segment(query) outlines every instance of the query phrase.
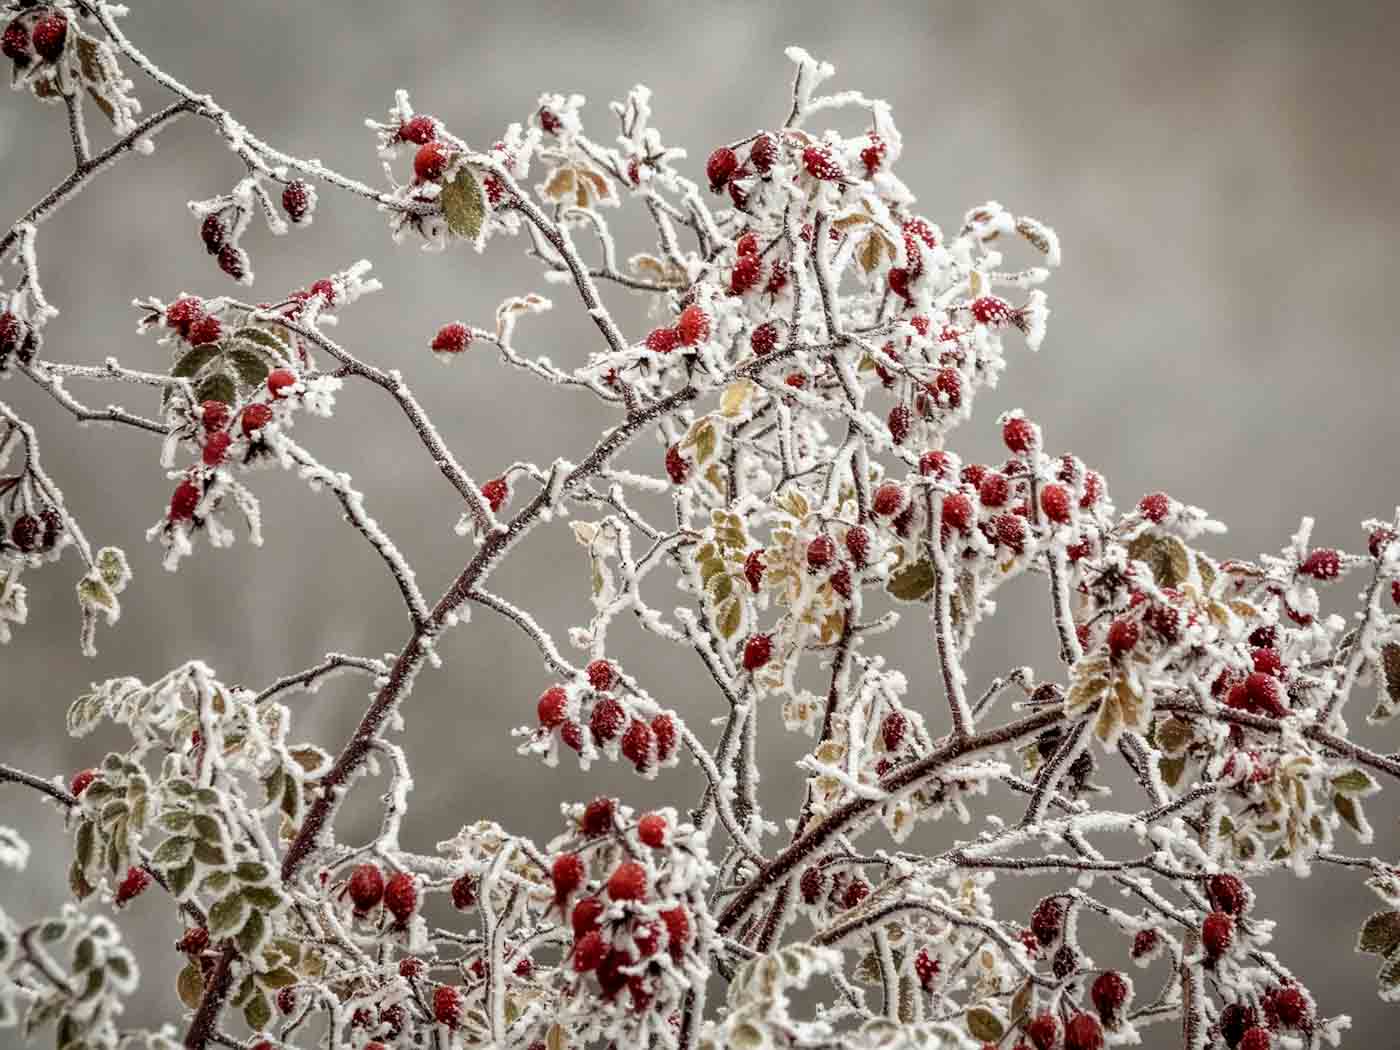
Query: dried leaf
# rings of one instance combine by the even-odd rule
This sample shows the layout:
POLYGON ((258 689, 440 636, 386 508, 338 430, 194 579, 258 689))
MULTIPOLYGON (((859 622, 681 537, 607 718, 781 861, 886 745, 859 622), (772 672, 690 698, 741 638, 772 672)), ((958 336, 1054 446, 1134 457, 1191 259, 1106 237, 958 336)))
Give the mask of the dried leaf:
POLYGON ((453 180, 443 187, 439 197, 450 232, 463 239, 476 240, 481 232, 486 214, 486 205, 484 195, 473 171, 468 166, 462 166, 453 180))
POLYGON ((1400 944, 1400 911, 1386 911, 1376 913, 1370 916, 1363 925, 1358 935, 1357 951, 1362 953, 1388 955, 1400 944))
POLYGON ((895 599, 906 602, 925 602, 931 598, 935 584, 933 564, 927 559, 920 559, 913 563, 902 567, 891 574, 886 582, 886 590, 895 599))

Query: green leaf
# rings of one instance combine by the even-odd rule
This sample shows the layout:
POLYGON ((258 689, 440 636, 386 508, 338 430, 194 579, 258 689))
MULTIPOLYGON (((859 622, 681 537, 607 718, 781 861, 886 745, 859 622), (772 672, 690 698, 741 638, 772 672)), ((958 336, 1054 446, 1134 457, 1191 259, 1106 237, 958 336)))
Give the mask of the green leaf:
POLYGON ((196 865, 192 861, 180 868, 167 872, 166 876, 171 888, 171 891, 177 899, 183 899, 191 886, 196 869, 196 865))
POLYGON ((1333 799, 1335 808, 1338 814, 1356 834, 1364 839, 1369 838, 1361 811, 1360 804, 1350 795, 1336 794, 1333 799))
POLYGON ((91 865, 95 838, 94 827, 91 821, 84 820, 80 825, 76 837, 75 855, 78 864, 85 870, 91 865))
POLYGON ((249 1027, 256 1031, 262 1031, 270 1022, 272 1015, 271 1007, 266 997, 260 993, 253 996, 244 1007, 244 1018, 249 1027))
POLYGON ((257 980, 265 987, 275 990, 294 985, 299 981, 297 974, 289 968, 281 967, 271 971, 257 975, 257 980))
POLYGON ((719 607, 718 611, 717 626, 722 636, 726 639, 732 638, 741 626, 743 609, 741 601, 737 598, 732 598, 719 607))
POLYGON ((204 378, 195 388, 196 399, 201 402, 212 400, 232 405, 236 398, 236 385, 233 377, 222 371, 215 371, 204 378))
POLYGON ((243 340, 255 343, 276 355, 289 361, 291 357, 291 351, 286 341, 276 334, 265 329, 252 326, 246 326, 234 331, 235 340, 243 340))
POLYGON ((91 608, 112 609, 116 603, 116 599, 110 588, 100 576, 96 576, 90 573, 82 578, 77 585, 77 590, 80 603, 84 608, 91 608))
POLYGON ((214 343, 194 347, 182 356, 175 364, 170 373, 174 378, 192 378, 201 371, 217 357, 221 354, 222 350, 220 344, 214 343))
POLYGON ((1332 788, 1339 793, 1369 795, 1378 790, 1379 786, 1369 774, 1360 769, 1350 769, 1332 780, 1332 788))
POLYGON ((443 187, 439 197, 450 231, 456 236, 474 241, 479 235, 484 222, 486 211, 484 196, 473 172, 466 166, 462 166, 454 179, 443 187))
POLYGON ((91 895, 95 889, 86 879, 84 868, 75 860, 70 867, 69 876, 69 886, 71 891, 78 900, 82 900, 91 895))
POLYGON ((267 924, 262 912, 254 908, 250 912, 246 921, 237 935, 236 940, 240 950, 246 956, 252 955, 259 950, 268 933, 267 924))
POLYGON ((1359 933, 1356 951, 1363 953, 1382 955, 1389 955, 1400 943, 1400 911, 1386 911, 1372 914, 1363 925, 1359 933))
POLYGON ((221 867, 227 863, 227 858, 222 848, 203 841, 195 842, 194 851, 194 856, 200 863, 210 867, 221 867))
POLYGON ((235 344, 226 354, 227 361, 234 369, 240 382, 246 387, 259 387, 265 382, 270 369, 269 363, 262 353, 250 346, 235 344))
POLYGON ((1003 1022, 994 1011, 988 1008, 979 1006, 969 1010, 966 1015, 966 1019, 970 1033, 976 1038, 985 1042, 995 1043, 999 1041, 1005 1030, 1003 1022))
POLYGON ((181 836, 174 836, 165 840, 155 852, 151 859, 151 863, 158 868, 164 869, 181 867, 188 863, 194 852, 194 840, 181 836))
POLYGON ((254 907, 264 911, 273 911, 282 905, 284 899, 275 888, 270 886, 255 886, 244 888, 243 894, 254 907))
POLYGON ((886 583, 886 589, 891 596, 900 601, 909 602, 925 602, 931 597, 935 585, 933 565, 928 559, 920 559, 913 563, 902 567, 891 574, 886 583))
POLYGON ((216 902, 209 910, 207 927, 211 938, 216 939, 227 936, 242 928, 250 910, 248 903, 240 894, 234 893, 216 902))
POLYGON ((268 878, 269 870, 267 866, 259 862, 249 861, 244 861, 237 864, 234 875, 241 881, 252 883, 259 883, 264 881, 268 878))
POLYGON ((199 966, 192 963, 186 965, 177 976, 177 993, 182 1003, 189 1009, 197 1009, 203 996, 204 983, 199 966))
POLYGON ((108 546, 98 551, 95 559, 96 567, 103 580, 114 593, 120 593, 131 579, 131 572, 124 552, 119 548, 108 546))

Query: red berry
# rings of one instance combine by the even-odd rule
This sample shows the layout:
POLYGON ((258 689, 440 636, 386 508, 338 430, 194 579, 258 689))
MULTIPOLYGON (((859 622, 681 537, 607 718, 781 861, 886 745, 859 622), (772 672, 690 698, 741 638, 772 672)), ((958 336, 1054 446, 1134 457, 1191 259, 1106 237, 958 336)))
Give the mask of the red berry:
POLYGON ((385 890, 382 873, 376 865, 367 863, 356 866, 353 870, 348 885, 348 894, 357 913, 362 915, 367 913, 379 904, 383 898, 385 890))
POLYGON ((1311 1026, 1311 1005, 1307 997, 1300 988, 1291 985, 1280 988, 1266 1000, 1266 1010, 1274 1016, 1284 1028, 1305 1029, 1311 1026))
POLYGON ((638 822, 638 837, 645 844, 654 848, 661 848, 665 843, 668 829, 667 820, 661 813, 646 813, 638 822))
POLYGON ((559 686, 554 686, 546 690, 540 697, 537 704, 537 715, 540 726, 547 730, 551 730, 565 723, 568 698, 565 690, 559 686))
POLYGON ((1051 1013, 1045 1012, 1038 1015, 1028 1023, 1025 1030, 1027 1037, 1036 1050, 1052 1050, 1058 1041, 1060 1033, 1060 1025, 1058 1019, 1051 1013))
POLYGON ((599 659, 590 662, 586 668, 586 674, 591 687, 596 691, 603 692, 612 688, 617 678, 616 673, 610 662, 604 659, 599 659))
POLYGON ((684 484, 690 472, 691 467, 690 463, 681 452, 678 445, 672 445, 667 448, 665 459, 665 466, 667 473, 674 484, 679 485, 684 484))
POLYGON ((286 369, 276 369, 269 373, 267 380, 267 387, 270 394, 274 399, 279 399, 285 396, 283 391, 297 383, 297 378, 292 372, 286 369))
POLYGON ((727 147, 720 147, 712 152, 706 163, 706 175, 709 181, 712 192, 718 193, 726 184, 739 166, 738 158, 735 152, 727 147))
POLYGON ((204 316, 190 324, 188 338, 192 346, 200 346, 218 342, 222 335, 222 326, 219 318, 212 316, 204 316))
POLYGON ((585 810, 582 821, 582 830, 587 837, 596 837, 612 830, 614 823, 614 802, 611 798, 603 797, 598 797, 588 804, 585 810))
POLYGON ((842 181, 844 174, 842 170, 832 157, 829 151, 823 148, 815 146, 807 146, 803 152, 803 165, 808 174, 815 178, 825 181, 842 181))
POLYGON ((866 529, 860 526, 855 526, 847 531, 845 537, 845 546, 854 564, 859 568, 866 566, 870 543, 869 534, 866 529))
POLYGON ((234 244, 225 244, 217 251, 217 262, 223 272, 232 279, 236 281, 241 281, 246 277, 248 270, 248 262, 246 254, 234 244))
POLYGON ((786 375, 784 379, 785 384, 796 389, 804 389, 807 383, 807 378, 805 374, 798 372, 794 372, 786 375))
POLYGON ((11 538, 20 551, 24 553, 31 552, 36 546, 41 535, 42 527, 38 518, 33 515, 26 513, 16 518, 11 528, 11 538))
POLYGON ((1393 604, 1400 608, 1400 579, 1396 579, 1391 582, 1391 595, 1393 604))
POLYGON ((891 751, 897 750, 903 741, 907 726, 906 716, 901 711, 891 711, 883 720, 881 728, 882 737, 886 750, 891 751))
POLYGON ((956 409, 961 405, 961 392, 962 382, 960 374, 956 369, 946 367, 939 370, 935 377, 934 388, 948 407, 956 409))
POLYGON ((642 900, 646 897, 647 879, 646 869, 640 864, 630 860, 619 865, 610 875, 607 885, 607 893, 613 900, 624 901, 642 900))
POLYGON ((1051 483, 1040 490, 1040 501, 1041 509, 1049 520, 1058 524, 1067 524, 1071 519, 1071 508, 1070 493, 1064 486, 1051 483))
POLYGON ((933 476, 941 479, 946 476, 949 463, 947 453, 937 450, 932 450, 923 454, 919 463, 919 471, 922 476, 933 476))
POLYGON ((730 296, 742 296, 754 288, 760 280, 762 275, 762 263, 759 256, 752 254, 738 256, 731 273, 729 292, 730 296))
POLYGON ((1371 557, 1379 559, 1390 544, 1396 540, 1396 534, 1392 529, 1381 527, 1374 530, 1368 538, 1368 550, 1371 557))
POLYGON ((655 353, 667 354, 673 351, 679 343, 679 335, 676 329, 672 327, 663 327, 652 330, 645 339, 645 347, 655 353))
POLYGON ((921 948, 915 956, 914 969, 922 987, 926 990, 930 989, 941 968, 940 962, 932 958, 926 949, 921 948))
POLYGON ((205 431, 214 431, 221 430, 228 422, 230 418, 230 407, 223 402, 214 400, 205 400, 200 407, 200 418, 205 431))
POLYGON ((989 471, 982 478, 978 486, 979 500, 984 507, 1001 507, 1005 505, 1009 497, 1010 489, 1008 480, 1005 475, 995 471, 989 471))
POLYGON ((296 1008, 298 995, 296 985, 281 988, 278 992, 275 1000, 279 1011, 284 1015, 290 1015, 296 1008))
POLYGON ((166 324, 169 328, 176 330, 182 337, 188 338, 191 327, 195 322, 204 316, 203 304, 201 300, 193 297, 185 297, 177 300, 168 307, 165 314, 166 324))
POLYGON ((912 413, 908 406, 901 404, 893 406, 889 414, 887 422, 892 441, 896 445, 902 445, 909 435, 912 425, 912 413))
POLYGON ((223 462, 228 449, 232 442, 232 436, 226 431, 221 430, 208 434, 202 452, 202 461, 206 466, 215 467, 223 462))
POLYGON ((835 545, 831 538, 825 535, 818 535, 809 542, 806 549, 806 562, 809 572, 819 572, 828 567, 831 563, 835 555, 835 545))
POLYGON ((284 188, 281 199, 282 205, 290 220, 295 224, 301 224, 306 221, 314 208, 315 196, 314 190, 304 181, 298 180, 290 183, 284 188))
POLYGON ((1109 629, 1107 637, 1110 652, 1114 657, 1118 657, 1134 648, 1138 642, 1140 633, 1137 621, 1125 618, 1121 618, 1113 621, 1109 629))
POLYGON ((996 517, 993 523, 997 542, 1008 548, 1016 554, 1022 554, 1026 532, 1026 527, 1022 518, 1015 514, 1004 514, 996 517))
POLYGON ((433 352, 455 354, 464 352, 469 346, 473 338, 470 328, 458 322, 452 322, 441 327, 434 337, 430 345, 433 352))
POLYGON ((944 497, 942 501, 942 519, 945 524, 962 532, 967 532, 973 516, 971 501, 964 495, 960 493, 954 493, 944 497))
POLYGON ((736 242, 735 247, 736 257, 752 256, 759 254, 759 246, 757 238, 751 230, 741 235, 736 242))
POLYGON ((632 719, 622 739, 621 748, 622 755, 630 760, 639 772, 643 771, 650 765, 653 740, 653 735, 647 723, 639 719, 632 719))
POLYGON ((876 490, 871 504, 873 512, 880 516, 894 516, 901 510, 904 504, 904 491, 900 485, 893 483, 884 483, 876 490))
POLYGON ((912 275, 910 269, 903 267, 892 267, 887 273, 887 283, 890 291, 908 302, 912 300, 912 295, 910 289, 912 275))
POLYGON ((1339 575, 1341 562, 1340 553, 1333 549, 1319 548, 1313 550, 1300 566, 1299 573, 1321 581, 1326 581, 1334 579, 1339 575))
POLYGON ((244 434, 250 436, 266 427, 273 417, 272 409, 268 405, 260 403, 254 403, 245 407, 241 414, 241 424, 244 434))
POLYGON ((169 516, 172 521, 187 520, 192 518, 202 496, 199 487, 190 480, 184 480, 176 488, 171 498, 169 516))
POLYGON ((815 905, 822 896, 825 882, 825 877, 819 868, 813 866, 807 868, 803 873, 799 881, 799 888, 803 901, 809 905, 815 905))
POLYGON ((591 896, 583 899, 575 906, 571 914, 571 928, 576 939, 582 938, 590 932, 598 930, 599 920, 606 907, 598 896, 591 896))
POLYGON ((842 895, 842 903, 844 908, 849 909, 854 908, 867 898, 871 891, 870 886, 862 879, 857 878, 848 883, 842 895))
POLYGON ((202 220, 200 233, 201 239, 210 255, 218 255, 226 245, 227 229, 219 213, 211 213, 202 220))
POLYGON ((1115 1027, 1130 994, 1130 987, 1126 979, 1117 971, 1104 971, 1094 982, 1091 988, 1091 998, 1098 1013, 1103 1022, 1110 1027, 1115 1027))
POLYGON ((1104 1042, 1102 1027, 1098 1019, 1088 1013, 1079 1013, 1070 1019, 1065 1028, 1065 1050, 1103 1050, 1104 1042))
POLYGON ((1160 523, 1169 513, 1171 505, 1171 498, 1164 492, 1157 492, 1146 495, 1140 500, 1138 508, 1144 517, 1155 523, 1160 523))
POLYGON ((436 138, 436 122, 428 115, 417 115, 402 124, 398 129, 397 136, 399 140, 421 146, 436 138))
POLYGON ((882 160, 887 151, 887 147, 879 137, 872 133, 870 137, 871 143, 860 151, 860 158, 866 170, 866 177, 871 178, 879 168, 882 160))
POLYGON ((1272 1050, 1272 1037, 1268 1030, 1257 1026, 1249 1029, 1243 1033, 1238 1042, 1238 1050, 1272 1050))
POLYGON ((516 964, 514 971, 515 975, 523 979, 527 979, 533 974, 533 961, 528 957, 522 957, 516 964))
POLYGON ((756 139, 750 149, 749 158, 760 173, 768 173, 777 157, 778 149, 776 140, 770 135, 764 133, 756 139))
POLYGON ((776 321, 767 321, 757 326, 753 331, 750 338, 750 344, 753 351, 760 356, 771 352, 776 348, 778 341, 778 326, 776 321))
POLYGON ((594 705, 589 724, 594 741, 601 744, 615 739, 621 731, 625 720, 625 713, 620 703, 612 697, 603 697, 594 705))
POLYGON ((693 346, 707 339, 710 333, 710 318, 700 306, 693 304, 683 309, 677 321, 676 330, 680 344, 687 346, 693 346))
POLYGON ((52 12, 36 23, 32 35, 32 44, 35 51, 44 61, 53 62, 58 60, 62 55, 66 38, 68 23, 64 14, 52 12))
POLYGON ((561 740, 568 746, 577 753, 581 753, 583 745, 582 727, 576 722, 570 720, 564 722, 560 732, 561 740))
POLYGON ((678 955, 684 948, 690 937, 691 925, 688 913, 681 906, 661 912, 661 918, 666 927, 668 935, 668 947, 672 955, 678 955))
POLYGON ((669 715, 663 713, 653 717, 651 724, 651 731, 655 738, 658 762, 665 762, 674 753, 676 742, 676 731, 673 721, 669 715))
POLYGON ((7 24, 0 39, 0 51, 21 69, 28 65, 32 57, 30 50, 30 36, 24 24, 17 18, 7 24))
POLYGON ((1040 944, 1047 947, 1059 939, 1063 927, 1064 911, 1063 906, 1058 899, 1053 897, 1042 900, 1032 912, 1030 927, 1040 944))
POLYGON ((454 908, 460 911, 468 911, 477 905, 477 891, 475 879, 470 874, 463 874, 454 881, 450 889, 451 900, 454 908))
POLYGON ((1234 936, 1234 919, 1227 913, 1220 911, 1213 911, 1204 920, 1201 929, 1201 938, 1207 961, 1213 963, 1225 954, 1231 946, 1234 936))
POLYGON ((1023 417, 1018 416, 1007 420, 1003 427, 1003 440, 1008 449, 1015 453, 1024 453, 1029 452, 1035 443, 1036 433, 1036 428, 1034 424, 1023 417))
POLYGON ((1139 930, 1135 935, 1130 954, 1135 960, 1149 956, 1155 952, 1160 944, 1160 937, 1156 930, 1152 929, 1139 930))
POLYGON ((1231 874, 1225 873, 1210 876, 1207 881, 1207 894, 1212 904, 1217 910, 1233 916, 1243 915, 1248 909, 1250 901, 1250 893, 1244 883, 1237 877, 1231 874))
POLYGON ((395 872, 388 881, 384 890, 384 906, 400 924, 406 923, 416 910, 418 902, 418 891, 416 882, 413 876, 405 872, 395 872))
POLYGON ((1222 1009, 1218 1024, 1221 1036, 1232 1050, 1239 1045, 1245 1033, 1257 1024, 1257 1014, 1253 1007, 1239 1003, 1229 1003, 1222 1009))
POLYGON ((85 769, 75 774, 71 779, 69 789, 71 794, 76 797, 80 797, 83 793, 99 775, 98 771, 94 769, 85 769))
POLYGON ((509 483, 505 475, 486 482, 482 487, 482 493, 493 513, 499 512, 509 499, 510 495, 509 483))
POLYGON ((1256 671, 1250 673, 1245 681, 1244 686, 1250 710, 1277 718, 1286 717, 1288 710, 1284 702, 1285 692, 1279 681, 1271 675, 1256 671))
POLYGON ((995 327, 1005 324, 1013 318, 1014 312, 1010 305, 1004 300, 995 296, 983 296, 973 301, 970 307, 972 315, 978 323, 995 327))
POLYGON ((573 953, 573 967, 575 972, 582 973, 591 971, 597 968, 602 961, 608 950, 607 946, 598 930, 594 929, 585 933, 575 946, 573 953))
POLYGON ((433 1015, 436 1022, 443 1024, 452 1029, 456 1029, 460 1025, 462 1007, 460 994, 454 986, 441 985, 434 989, 433 1000, 433 1015))
POLYGON ((152 880, 150 875, 144 868, 133 866, 128 869, 118 886, 115 898, 115 906, 121 907, 137 897, 148 887, 152 880))
POLYGON ((772 637, 767 634, 754 634, 746 641, 743 654, 743 665, 745 670, 751 672, 756 671, 768 663, 772 655, 772 637))
POLYGON ((413 164, 415 175, 419 181, 427 182, 440 180, 445 173, 451 160, 451 150, 445 145, 436 141, 429 141, 421 146, 415 155, 413 164))
POLYGON ((764 570, 761 550, 754 550, 747 554, 744 565, 744 575, 750 586, 753 593, 757 594, 760 588, 764 570))
POLYGON ((556 900, 562 902, 583 885, 585 874, 584 861, 575 853, 562 853, 552 861, 551 878, 555 892, 556 900))
POLYGON ((558 116, 546 107, 541 107, 537 114, 540 126, 548 134, 556 135, 561 131, 563 126, 558 116))

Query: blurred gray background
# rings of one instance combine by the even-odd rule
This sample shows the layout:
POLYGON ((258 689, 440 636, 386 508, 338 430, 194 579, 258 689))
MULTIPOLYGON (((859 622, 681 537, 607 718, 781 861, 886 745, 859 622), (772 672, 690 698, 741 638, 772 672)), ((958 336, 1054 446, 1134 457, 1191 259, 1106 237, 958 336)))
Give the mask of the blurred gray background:
MULTIPOLYGON (((998 455, 996 413, 1020 405, 1045 426, 1050 448, 1072 450, 1105 473, 1120 507, 1160 487, 1232 524, 1216 553, 1277 550, 1306 513, 1319 516, 1318 540, 1358 548, 1360 519, 1389 512, 1400 496, 1396 401, 1400 368, 1387 319, 1400 208, 1396 195, 1400 7, 1381 3, 607 4, 204 1, 135 3, 126 32, 167 70, 213 95, 268 141, 377 183, 381 174, 364 118, 382 118, 398 86, 472 143, 488 144, 546 90, 587 94, 593 134, 611 139, 606 103, 640 81, 654 89, 655 123, 699 165, 711 147, 785 115, 790 71, 781 48, 795 42, 838 65, 837 82, 891 100, 907 143, 900 169, 929 217, 951 228, 967 208, 991 197, 1058 228, 1066 263, 1048 287, 1054 318, 1039 357, 1013 346, 1008 377, 954 442, 969 459, 998 455)), ((335 650, 371 654, 397 648, 405 635, 395 589, 331 500, 272 470, 251 479, 264 504, 266 547, 201 548, 173 577, 141 535, 163 512, 170 490, 148 435, 75 427, 35 387, 16 379, 0 393, 39 427, 46 463, 96 543, 125 546, 136 574, 119 628, 102 632, 96 661, 77 655, 74 559, 29 576, 31 620, 0 654, 0 758, 49 776, 93 764, 120 737, 64 738, 63 711, 88 682, 128 673, 148 679, 197 654, 229 681, 259 686, 335 650)), ((478 479, 513 461, 580 453, 610 420, 599 407, 529 382, 482 351, 441 370, 424 347, 441 322, 456 319, 487 325, 501 297, 533 290, 554 296, 558 310, 521 328, 521 346, 572 363, 597 335, 563 289, 547 287, 513 240, 498 239, 484 258, 459 249, 441 258, 390 243, 383 220, 359 199, 323 189, 315 226, 282 240, 250 233, 261 297, 272 298, 365 256, 387 289, 345 313, 338 337, 366 359, 400 368, 478 479)), ((611 768, 589 777, 515 757, 510 729, 529 720, 546 677, 525 638, 483 610, 442 642, 446 669, 422 675, 402 735, 417 774, 407 841, 422 850, 483 815, 544 839, 558 828, 557 802, 613 790, 635 804, 692 802, 698 781, 687 767, 648 783, 611 768)), ((132 297, 228 290, 203 251, 184 202, 228 191, 241 169, 204 124, 187 119, 162 136, 154 158, 130 158, 41 230, 47 293, 64 313, 47 331, 54 358, 161 368, 167 352, 136 333, 132 297)), ((301 423, 296 436, 355 480, 435 596, 469 551, 453 533, 455 495, 421 454, 403 420, 378 390, 348 388, 335 420, 301 423)), ((1276 876, 1261 890, 1279 925, 1276 948, 1312 985, 1326 1011, 1356 1018, 1348 1046, 1394 1046, 1394 1011, 1375 1000, 1372 959, 1351 954, 1355 928, 1377 903, 1353 878, 1322 870, 1303 883, 1276 876)), ((62 112, 17 94, 0 101, 0 214, 8 223, 66 172, 70 159, 62 112)), ((565 528, 540 531, 493 584, 556 630, 586 617, 587 569, 565 528)), ((1008 590, 972 661, 973 687, 1018 662, 1054 673, 1046 596, 1029 580, 1008 590)), ((18 826, 37 846, 29 874, 4 887, 4 907, 24 917, 61 900, 64 866, 59 819, 29 794, 11 786, 0 793, 0 820, 18 826)), ((624 629, 616 651, 653 691, 698 723, 719 711, 691 654, 643 644, 624 629)), ((138 902, 148 980, 127 1021, 145 1024, 168 1015, 177 921, 154 895, 138 902)), ((343 677, 313 697, 293 698, 297 731, 336 750, 364 706, 364 680, 343 677)), ((773 816, 793 812, 798 749, 769 711, 765 786, 773 816)), ((932 665, 917 615, 887 646, 913 672, 932 665)), ((340 825, 349 839, 373 828, 373 789, 340 825)), ((1395 817, 1377 812, 1378 851, 1396 859, 1395 817)), ((645 332, 641 307, 612 296, 627 331, 645 332)), ((932 850, 963 830, 936 824, 914 841, 932 850)), ((1124 965, 1122 945, 1104 943, 1099 965, 1124 965)), ((149 111, 163 101, 149 82, 137 80, 149 111)), ((649 445, 634 463, 656 469, 661 455, 649 445)), ((81 389, 100 405, 124 390, 81 389)), ((651 600, 674 606, 656 575, 651 600)), ((941 703, 931 688, 927 708, 936 727, 941 703)), ((1374 742, 1394 750, 1393 727, 1374 742)), ((1138 974, 1142 995, 1160 979, 1138 974)))

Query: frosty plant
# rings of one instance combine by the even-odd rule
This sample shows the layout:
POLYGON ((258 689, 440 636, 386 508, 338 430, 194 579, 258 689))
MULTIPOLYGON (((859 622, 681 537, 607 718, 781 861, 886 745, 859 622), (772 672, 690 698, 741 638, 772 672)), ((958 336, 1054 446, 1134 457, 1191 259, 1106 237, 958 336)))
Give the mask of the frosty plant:
MULTIPOLYGON (((79 737, 107 719, 130 731, 130 746, 62 779, 0 767, 56 804, 72 835, 71 904, 34 922, 0 913, 0 1023, 66 1048, 203 1047, 899 1047, 1085 1050, 1133 1042, 1253 1050, 1339 1044, 1347 1026, 1276 957, 1250 882, 1269 872, 1344 865, 1383 901, 1356 946, 1381 957, 1380 997, 1400 998, 1400 866, 1353 851, 1373 838, 1362 807, 1400 763, 1353 740, 1346 718, 1375 686, 1377 723, 1400 706, 1400 521, 1367 521, 1359 553, 1311 547, 1307 520, 1278 554, 1224 559, 1197 546, 1223 527, 1162 492, 1118 513, 1102 477, 1019 411, 997 420, 1008 457, 999 465, 965 462, 952 437, 1015 355, 1041 347, 1048 313, 1041 286, 1061 254, 1052 229, 989 202, 940 230, 896 174, 903 143, 886 104, 852 91, 818 94, 834 70, 793 48, 794 89, 769 126, 709 151, 702 175, 655 129, 645 87, 610 107, 619 131, 609 144, 584 134, 580 96, 553 95, 484 150, 400 96, 366 136, 386 161, 383 185, 370 186, 268 145, 212 99, 166 74, 124 36, 115 4, 11 2, 2 41, 18 89, 68 114, 74 171, 4 233, 0 367, 41 388, 78 419, 146 430, 172 495, 148 533, 169 569, 260 528, 255 467, 285 468, 337 500, 402 597, 408 637, 391 658, 333 654, 258 691, 228 686, 196 659, 150 680, 111 679, 72 702, 66 726, 79 737), (397 371, 355 353, 354 304, 379 287, 362 261, 292 292, 246 293, 266 237, 311 222, 319 195, 342 218, 369 201, 401 242, 502 253, 513 236, 598 330, 595 346, 560 363, 529 351, 529 316, 552 302, 523 288, 485 325, 450 320, 422 331, 423 354, 485 354, 611 407, 616 419, 594 446, 544 464, 462 463, 447 447, 397 371), (432 850, 402 841, 412 759, 395 740, 419 673, 438 673, 437 640, 479 610, 506 618, 539 648, 542 689, 518 738, 521 762, 623 763, 650 779, 692 761, 708 782, 702 797, 644 813, 608 796, 562 804, 559 836, 537 844, 483 818, 432 850), (191 228, 213 257, 199 292, 138 288, 139 327, 164 348, 165 368, 54 360, 44 338, 60 316, 41 291, 44 220, 176 119, 200 120, 228 144, 240 173, 228 191, 193 203, 191 228), (334 428, 335 395, 346 381, 381 387, 461 500, 462 571, 433 600, 347 475, 293 437, 334 428), (558 640, 491 586, 492 572, 536 530, 564 519, 588 557, 593 616, 558 640), (962 667, 975 633, 1006 586, 1047 594, 1061 663, 973 683, 962 667), (183 965, 163 1028, 122 1027, 139 969, 119 929, 129 911, 155 908, 178 920, 183 965), (368 676, 372 697, 352 737, 332 752, 297 740, 283 696, 340 672, 368 676), (711 687, 712 707, 684 717, 609 648, 610 628, 628 612, 711 687), (759 706, 780 706, 788 729, 810 737, 804 794, 787 808, 758 796, 759 706), (370 842, 339 842, 332 829, 347 794, 388 780, 382 823, 370 842), (606 216, 624 205, 643 209, 656 231, 648 252, 620 257, 606 216), (926 659, 901 673, 880 652, 901 617, 927 632, 926 659), (656 326, 625 334, 607 310, 602 291, 647 297, 656 326), (931 856, 900 848, 919 822, 944 820, 952 846, 931 856), (90 408, 70 386, 124 383, 133 407, 90 408), (1031 912, 1009 913, 999 874, 1033 881, 1042 896, 1031 912), (1323 608, 1345 579, 1364 594, 1350 619, 1323 608), (1138 788, 1109 795, 1100 768, 1122 762, 1138 788), (129 76, 174 99, 147 117, 129 76), (1024 813, 1014 822, 974 814, 1010 797, 1024 813), (96 149, 84 121, 99 110, 112 140, 96 149), (624 469, 619 455, 637 444, 653 470, 624 469)), ((0 402, 0 631, 24 623, 28 579, 75 565, 85 651, 142 559, 93 546, 42 463, 40 434, 0 402)), ((0 828, 0 863, 23 868, 27 846, 0 828)))

